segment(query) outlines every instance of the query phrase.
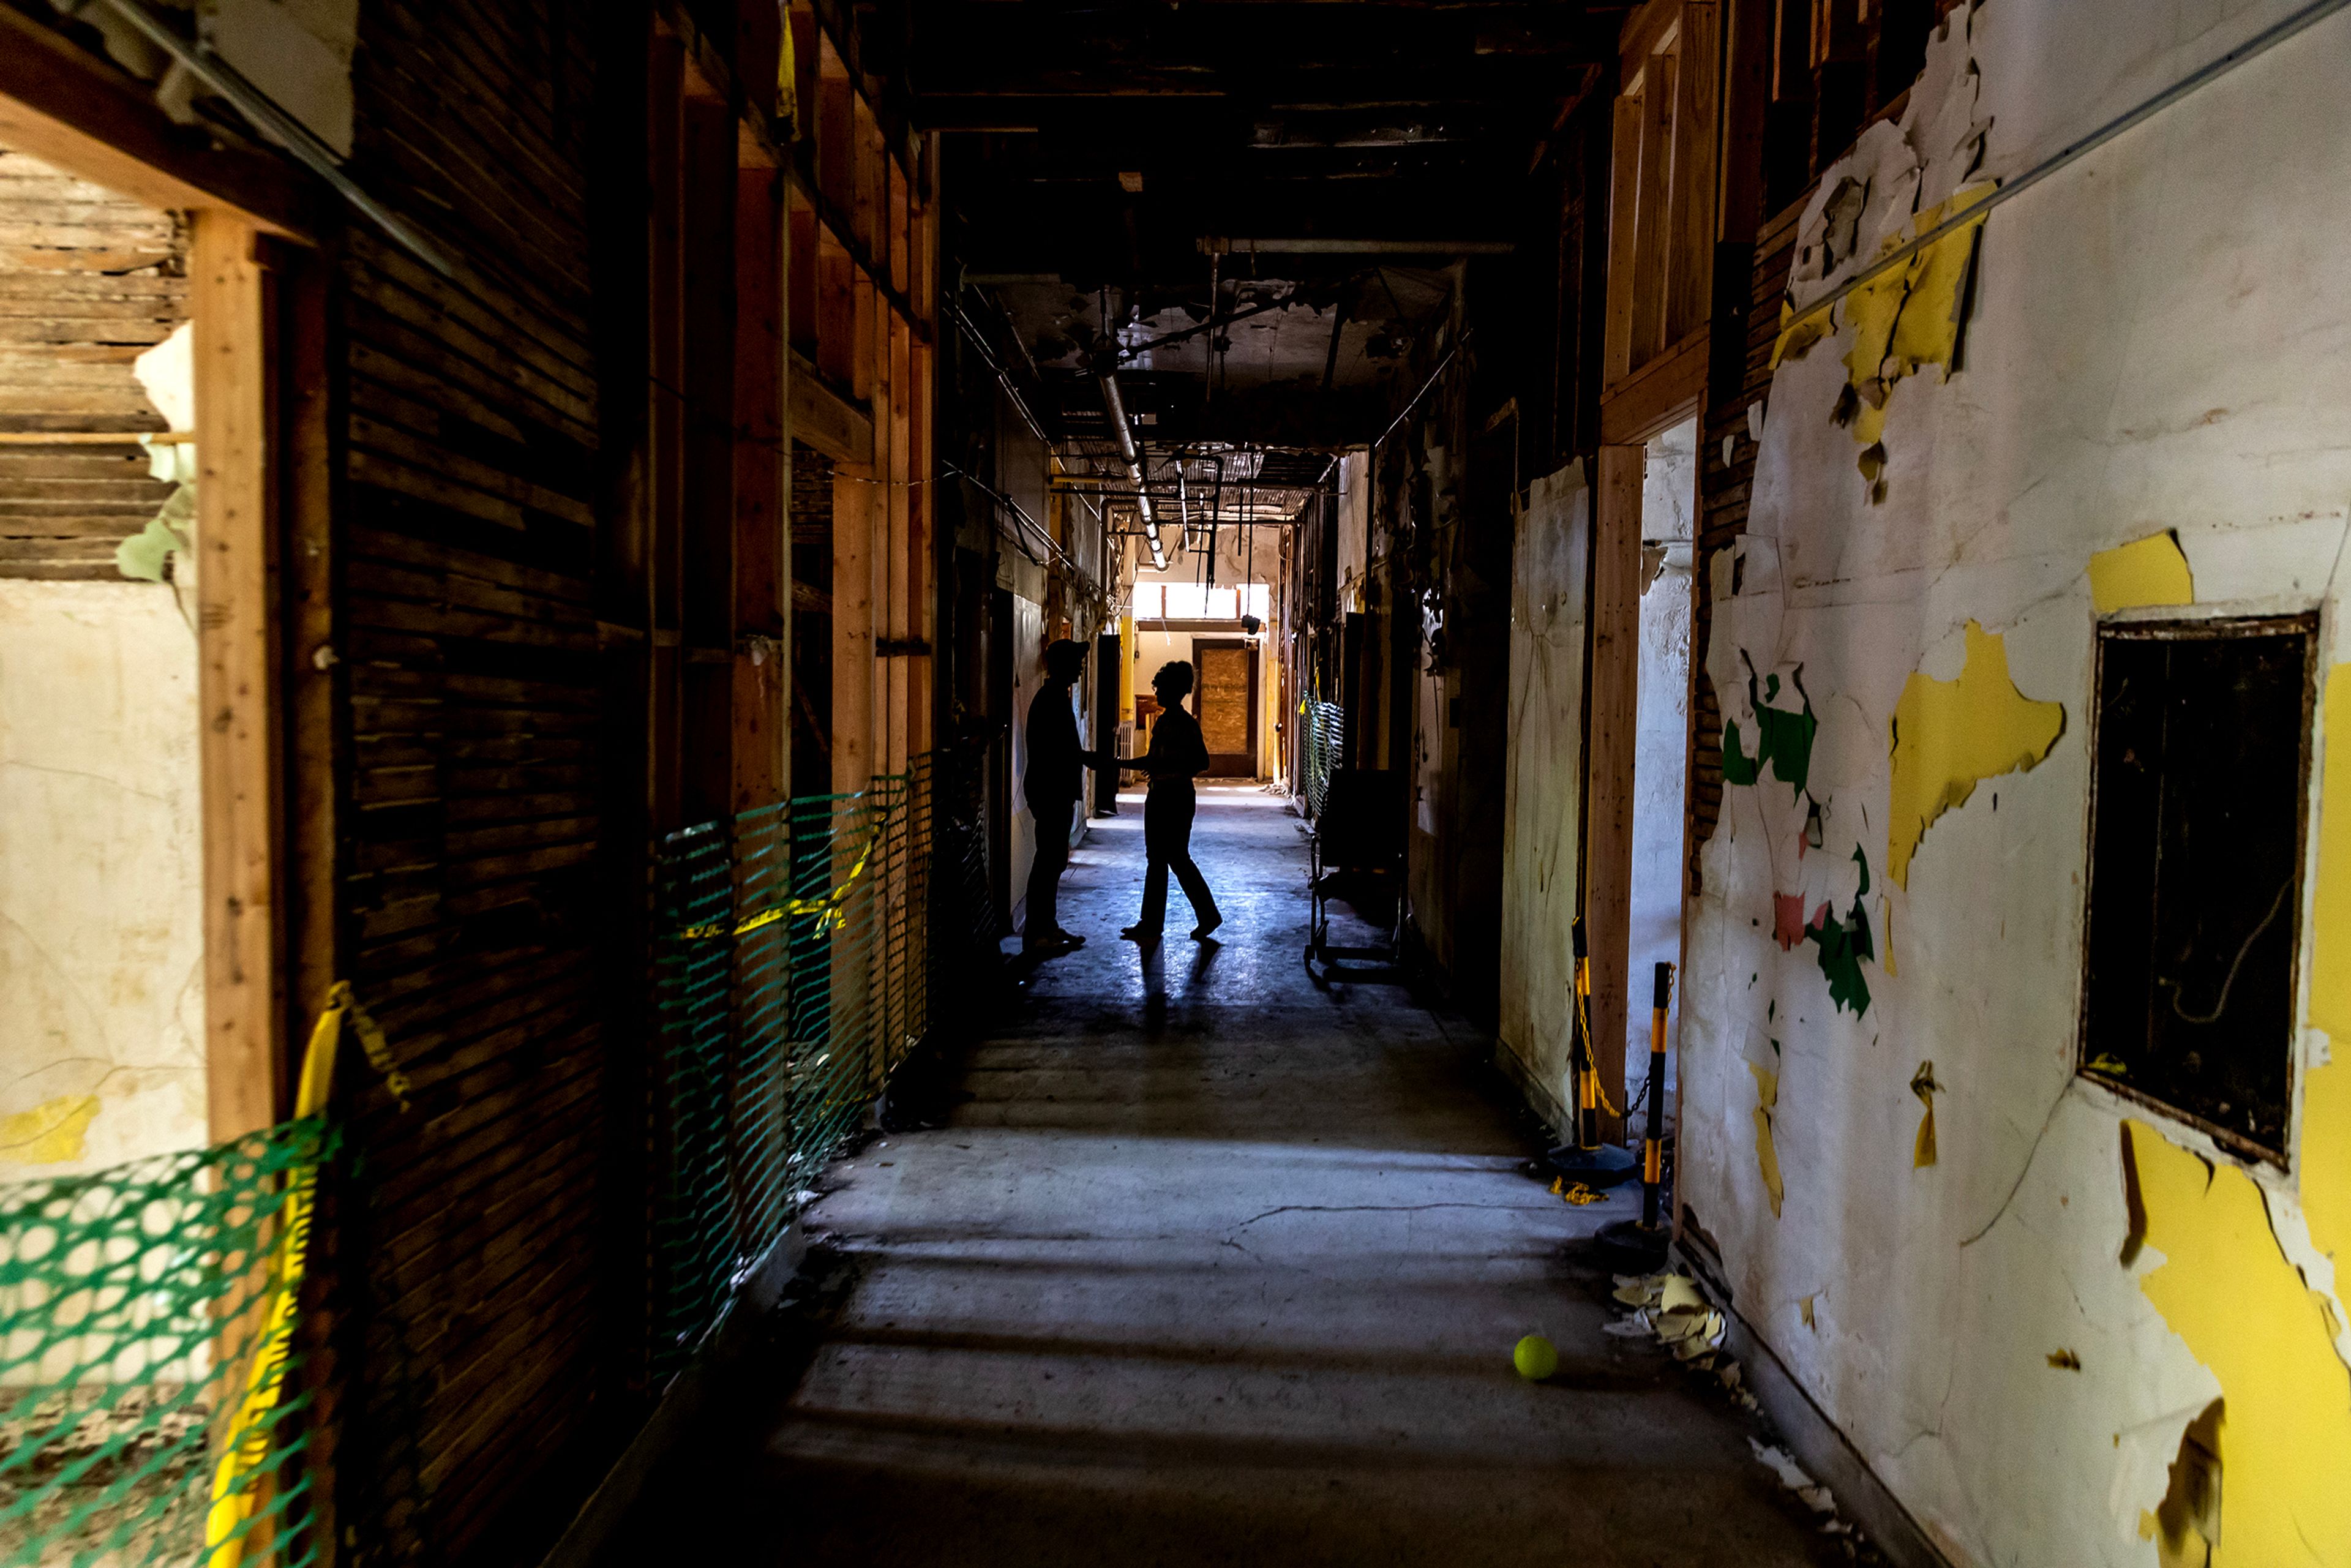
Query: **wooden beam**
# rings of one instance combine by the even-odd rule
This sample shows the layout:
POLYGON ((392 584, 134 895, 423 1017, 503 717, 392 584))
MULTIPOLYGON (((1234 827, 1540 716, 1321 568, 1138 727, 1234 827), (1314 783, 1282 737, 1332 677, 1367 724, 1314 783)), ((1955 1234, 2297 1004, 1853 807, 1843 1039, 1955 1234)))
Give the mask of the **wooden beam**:
POLYGON ((266 154, 214 149, 204 131, 173 124, 141 85, 55 30, 7 5, 0 5, 0 142, 152 207, 170 209, 225 208, 235 211, 254 229, 304 239, 319 233, 320 202, 315 188, 277 159, 266 154))
POLYGON ((218 1143, 274 1124, 287 1107, 285 1077, 281 871, 278 850, 282 806, 276 716, 277 685, 270 534, 267 334, 264 272, 256 254, 256 228, 245 214, 214 207, 194 213, 191 245, 189 307, 193 321, 198 476, 196 574, 205 962, 206 1062, 210 1136, 218 1143))
POLYGON ((841 462, 865 465, 873 460, 873 428, 869 406, 848 400, 831 387, 805 356, 793 352, 787 381, 792 438, 841 462))
MULTIPOLYGON (((1599 452, 1593 536, 1583 913, 1592 964, 1590 1018, 1592 1055, 1609 1101, 1621 1109, 1625 1103, 1625 1056, 1630 1002, 1627 995, 1638 700, 1641 513, 1645 450, 1639 445, 1604 444, 1599 452)), ((1604 1118, 1603 1137, 1613 1140, 1623 1136, 1622 1123, 1604 1118)))
POLYGON ((1625 444, 1639 443, 1698 412, 1706 389, 1708 362, 1709 325, 1702 323, 1663 353, 1655 356, 1604 394, 1601 403, 1601 432, 1604 442, 1625 444))

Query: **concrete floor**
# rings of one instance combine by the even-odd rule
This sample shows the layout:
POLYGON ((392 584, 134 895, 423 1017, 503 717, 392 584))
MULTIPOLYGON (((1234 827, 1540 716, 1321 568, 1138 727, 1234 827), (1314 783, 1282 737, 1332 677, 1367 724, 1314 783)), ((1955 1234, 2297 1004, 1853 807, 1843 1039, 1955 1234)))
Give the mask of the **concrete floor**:
POLYGON ((962 1091, 942 1130, 887 1134, 851 1156, 810 1217, 817 1286, 730 1387, 731 1409, 656 1477, 611 1561, 818 1564, 1385 1564, 1775 1565, 1847 1562, 1750 1457, 1744 1418, 1649 1345, 1604 1336, 1606 1279, 1574 1244, 1635 1200, 1575 1209, 1521 1171, 1540 1132, 1513 1109, 1476 1035, 1384 984, 1316 989, 1302 972, 1305 860, 1296 819, 1254 788, 1204 790, 1196 852, 1228 918, 1220 946, 1191 944, 1177 892, 1159 952, 1117 939, 1136 908, 1142 873, 1140 799, 1096 822, 1066 878, 1062 920, 1090 945, 1033 969, 1016 1016, 960 1062, 962 1091), (1559 1377, 1534 1386, 1512 1371, 1512 1343, 1539 1330, 1561 1348, 1559 1377))

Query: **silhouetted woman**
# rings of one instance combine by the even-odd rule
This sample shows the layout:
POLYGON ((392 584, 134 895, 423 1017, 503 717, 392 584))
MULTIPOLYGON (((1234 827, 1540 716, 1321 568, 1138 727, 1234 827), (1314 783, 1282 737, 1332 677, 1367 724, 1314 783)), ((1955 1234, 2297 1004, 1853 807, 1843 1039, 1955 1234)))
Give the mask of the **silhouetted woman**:
POLYGON ((1147 753, 1124 764, 1150 775, 1144 817, 1147 867, 1141 918, 1121 935, 1144 943, 1158 939, 1164 923, 1169 870, 1173 870, 1193 908, 1196 923, 1191 937, 1204 941, 1222 921, 1206 881, 1189 854, 1189 837, 1196 807, 1195 778, 1207 769, 1209 758, 1197 721, 1182 705, 1194 687, 1193 665, 1180 660, 1163 665, 1153 679, 1153 689, 1164 711, 1154 724, 1147 753))

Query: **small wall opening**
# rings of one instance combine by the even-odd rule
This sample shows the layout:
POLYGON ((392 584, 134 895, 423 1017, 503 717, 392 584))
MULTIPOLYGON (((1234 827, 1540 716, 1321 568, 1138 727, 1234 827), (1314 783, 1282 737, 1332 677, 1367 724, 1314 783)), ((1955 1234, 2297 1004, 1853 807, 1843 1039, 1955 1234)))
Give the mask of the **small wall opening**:
POLYGON ((0 344, 0 967, 9 1002, 0 1012, 0 1180, 67 1174, 206 1142, 205 995, 196 595, 186 546, 193 540, 193 385, 187 345, 189 238, 184 219, 128 200, 16 151, 0 148, 0 217, 19 238, 0 255, 11 329, 0 344))
POLYGON ((2082 1072, 2195 1124, 2238 1150, 2283 1160, 2292 1100, 2291 1068, 2315 617, 2107 624, 2098 633, 2082 1072))

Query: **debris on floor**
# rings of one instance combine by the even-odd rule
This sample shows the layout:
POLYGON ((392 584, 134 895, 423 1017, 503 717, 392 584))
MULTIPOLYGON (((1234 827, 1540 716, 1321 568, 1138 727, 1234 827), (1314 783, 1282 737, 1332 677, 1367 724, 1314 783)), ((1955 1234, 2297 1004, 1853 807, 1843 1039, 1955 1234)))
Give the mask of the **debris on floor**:
POLYGON ((1630 1314, 1604 1326, 1607 1333, 1622 1338, 1653 1338, 1671 1350, 1677 1359, 1703 1371, 1711 1371, 1744 1406, 1752 1406, 1752 1397, 1744 1394, 1739 1364, 1720 1350, 1728 1330, 1725 1316, 1709 1306, 1690 1276, 1669 1272, 1653 1275, 1614 1275, 1614 1300, 1635 1309, 1630 1314))
POLYGON ((1786 1449, 1750 1437, 1749 1444, 1757 1460, 1774 1472, 1781 1484, 1815 1514, 1824 1516, 1823 1531, 1830 1533, 1849 1534, 1853 1526, 1836 1518, 1836 1504, 1829 1488, 1814 1481, 1786 1449))
POLYGON ((1549 1190, 1571 1205, 1581 1207, 1603 1201, 1604 1195, 1594 1191, 1581 1180, 1570 1185, 1562 1176, 1553 1178, 1549 1190))
MULTIPOLYGON (((1619 1338, 1655 1340, 1671 1350, 1677 1360, 1697 1371, 1710 1373, 1736 1405, 1750 1414, 1761 1413, 1757 1399, 1746 1385, 1742 1367, 1724 1350, 1728 1323, 1724 1313, 1711 1306, 1690 1276, 1671 1271, 1653 1275, 1613 1275, 1613 1300, 1632 1311, 1603 1326, 1605 1333, 1619 1338)), ((1850 1523, 1838 1516, 1835 1500, 1827 1487, 1815 1481, 1785 1448, 1750 1436, 1750 1444, 1757 1460, 1771 1469, 1782 1486, 1819 1518, 1821 1532, 1842 1538, 1846 1551, 1856 1562, 1880 1562, 1850 1523)))

